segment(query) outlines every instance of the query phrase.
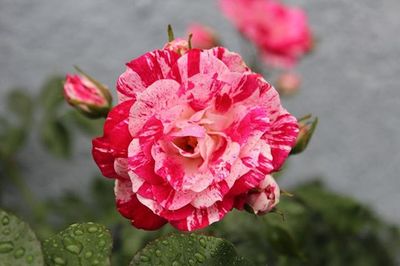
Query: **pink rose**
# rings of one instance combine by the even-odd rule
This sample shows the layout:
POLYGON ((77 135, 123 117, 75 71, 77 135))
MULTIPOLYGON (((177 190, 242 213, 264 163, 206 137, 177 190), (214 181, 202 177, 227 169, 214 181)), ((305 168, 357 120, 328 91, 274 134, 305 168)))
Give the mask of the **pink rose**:
POLYGON ((246 200, 246 204, 251 207, 255 214, 264 214, 272 210, 279 202, 280 195, 280 191, 278 186, 274 179, 271 175, 267 175, 263 181, 259 185, 256 189, 248 193, 246 200))
POLYGON ((265 62, 274 66, 283 67, 287 68, 292 66, 306 53, 312 48, 313 41, 306 14, 300 8, 287 6, 276 0, 220 0, 222 10, 225 14, 245 37, 255 44, 260 51, 265 60, 265 62))
POLYGON ((106 116, 110 108, 111 102, 111 96, 106 87, 84 75, 73 75, 67 74, 65 83, 64 84, 64 96, 67 102, 74 107, 79 110, 86 115, 92 117, 97 117, 106 116))
POLYGON ((208 50, 191 49, 183 55, 167 49, 149 52, 127 63, 126 71, 119 77, 117 84, 119 103, 110 112, 104 126, 104 135, 93 140, 93 157, 105 177, 116 179, 115 188, 117 207, 121 214, 132 221, 133 226, 149 230, 157 229, 167 222, 181 230, 191 231, 202 228, 220 220, 233 208, 242 208, 241 199, 246 198, 248 193, 261 184, 267 175, 280 169, 296 140, 298 128, 296 119, 282 107, 276 90, 259 75, 250 71, 239 55, 221 47, 208 50))
POLYGON ((198 23, 193 23, 188 27, 187 31, 188 35, 192 33, 192 44, 193 48, 205 49, 209 49, 219 45, 219 43, 217 35, 214 31, 214 30, 208 27, 198 23))

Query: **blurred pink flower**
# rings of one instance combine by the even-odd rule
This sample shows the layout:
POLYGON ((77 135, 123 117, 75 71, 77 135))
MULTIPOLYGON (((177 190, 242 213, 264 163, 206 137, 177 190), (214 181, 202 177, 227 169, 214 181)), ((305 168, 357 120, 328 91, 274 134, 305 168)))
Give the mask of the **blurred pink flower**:
POLYGON ((278 77, 276 84, 276 88, 280 94, 285 95, 292 95, 298 91, 301 85, 301 79, 300 75, 297 74, 292 72, 285 72, 278 77))
POLYGON ((266 63, 276 67, 288 68, 293 66, 300 58, 312 48, 313 42, 312 36, 305 12, 299 8, 284 5, 279 0, 220 0, 220 5, 223 12, 246 38, 253 42, 260 51, 266 63))
POLYGON ((193 48, 205 49, 209 49, 211 48, 219 45, 219 43, 217 35, 214 30, 209 27, 203 25, 198 23, 193 23, 188 27, 187 31, 188 35, 193 33, 192 40, 192 44, 193 48))

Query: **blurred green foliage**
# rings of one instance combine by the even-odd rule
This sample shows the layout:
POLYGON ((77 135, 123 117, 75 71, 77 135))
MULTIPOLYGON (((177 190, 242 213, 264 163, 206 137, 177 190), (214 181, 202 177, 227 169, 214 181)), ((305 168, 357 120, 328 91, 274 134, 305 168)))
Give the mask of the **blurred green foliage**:
MULTIPOLYGON (((233 243, 239 254, 250 259, 257 265, 283 266, 322 265, 332 266, 341 265, 357 266, 382 265, 399 265, 400 235, 398 227, 387 224, 367 207, 351 198, 334 193, 325 188, 319 180, 298 186, 292 190, 293 197, 282 196, 278 210, 261 217, 233 210, 225 219, 199 232, 209 235, 223 238, 233 243)), ((46 81, 40 93, 36 98, 21 89, 12 90, 7 97, 7 113, 0 117, 0 197, 5 183, 16 186, 24 200, 19 206, 1 206, 21 214, 33 227, 42 241, 72 223, 93 221, 107 226, 111 231, 113 239, 113 265, 128 265, 136 251, 144 247, 148 242, 166 234, 177 231, 168 225, 157 231, 147 232, 133 228, 128 221, 120 216, 114 207, 113 182, 102 177, 94 177, 90 190, 82 196, 72 192, 68 192, 44 202, 38 201, 25 184, 19 169, 23 162, 19 162, 16 155, 22 150, 29 137, 37 136, 31 132, 37 132, 44 149, 57 158, 67 158, 72 155, 72 141, 77 131, 89 136, 100 135, 103 120, 89 120, 76 111, 68 108, 62 99, 62 79, 57 76, 46 81), (23 206, 31 212, 24 212, 23 206)))

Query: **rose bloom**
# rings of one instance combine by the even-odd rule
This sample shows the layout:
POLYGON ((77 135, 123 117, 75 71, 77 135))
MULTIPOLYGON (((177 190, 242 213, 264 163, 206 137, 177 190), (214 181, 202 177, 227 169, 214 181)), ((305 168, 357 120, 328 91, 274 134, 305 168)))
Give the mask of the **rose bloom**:
POLYGON ((187 31, 188 35, 192 33, 192 45, 194 48, 205 49, 209 49, 219 45, 219 41, 216 33, 211 28, 198 23, 193 23, 188 27, 187 31))
POLYGON ((283 108, 276 90, 259 75, 250 71, 239 55, 221 47, 207 50, 192 49, 181 55, 170 49, 156 50, 145 54, 127 63, 126 71, 119 77, 117 84, 119 103, 110 112, 104 126, 104 135, 93 140, 93 156, 103 175, 115 179, 116 204, 120 213, 127 218, 138 228, 154 230, 168 222, 179 230, 191 231, 202 228, 220 220, 233 208, 243 209, 250 191, 259 187, 270 174, 282 166, 296 140, 298 129, 297 120, 283 108))
POLYGON ((307 21, 307 17, 302 9, 295 7, 287 6, 276 0, 220 0, 220 4, 221 8, 224 13, 245 37, 249 39, 260 51, 266 63, 273 66, 287 68, 292 67, 305 53, 309 52, 312 47, 313 43, 312 35, 307 21))

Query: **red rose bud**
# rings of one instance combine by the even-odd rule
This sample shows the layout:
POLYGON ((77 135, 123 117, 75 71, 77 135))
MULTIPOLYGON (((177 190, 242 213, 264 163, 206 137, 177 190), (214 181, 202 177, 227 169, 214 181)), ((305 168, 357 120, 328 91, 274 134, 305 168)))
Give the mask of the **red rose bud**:
POLYGON ((89 76, 82 71, 77 68, 79 74, 75 75, 67 74, 66 76, 66 80, 64 84, 64 96, 67 102, 72 106, 87 116, 93 118, 106 117, 111 107, 112 97, 107 87, 89 76))
POLYGON ((301 85, 301 78, 298 74, 290 72, 287 72, 280 75, 276 83, 276 88, 280 94, 286 96, 290 96, 296 93, 301 85))
POLYGON ((249 192, 247 196, 246 202, 245 209, 254 213, 254 214, 261 215, 265 214, 271 211, 279 202, 280 194, 280 190, 275 180, 271 175, 267 175, 263 181, 259 185, 259 187, 249 192))
POLYGON ((189 34, 193 34, 192 40, 192 44, 193 48, 205 49, 209 49, 219 45, 220 43, 217 36, 216 32, 211 28, 198 23, 194 23, 189 26, 187 31, 189 36, 189 34))
POLYGON ((317 117, 313 119, 312 120, 312 115, 308 115, 298 120, 299 129, 299 133, 297 139, 296 144, 293 149, 292 148, 291 154, 297 154, 303 152, 307 147, 312 137, 316 127, 318 123, 318 119, 317 117))

